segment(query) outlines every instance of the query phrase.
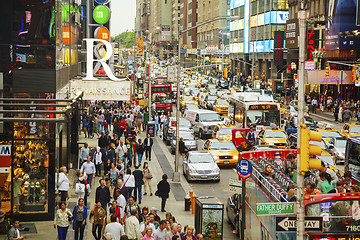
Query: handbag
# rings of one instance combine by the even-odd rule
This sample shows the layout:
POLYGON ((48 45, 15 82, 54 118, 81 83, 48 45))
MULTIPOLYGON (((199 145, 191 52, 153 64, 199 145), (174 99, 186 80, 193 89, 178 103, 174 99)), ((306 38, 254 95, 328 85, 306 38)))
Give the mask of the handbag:
POLYGON ((94 215, 92 215, 89 220, 90 223, 94 223, 94 215))
POLYGON ((88 194, 92 193, 91 192, 91 188, 90 184, 87 184, 86 187, 88 194))
POLYGON ((77 194, 86 192, 85 191, 85 184, 84 184, 77 182, 75 185, 75 193, 77 194))
POLYGON ((144 178, 147 179, 152 179, 153 177, 151 173, 151 172, 146 171, 144 174, 144 178))
POLYGON ((155 196, 161 197, 160 196, 158 189, 155 193, 155 196))

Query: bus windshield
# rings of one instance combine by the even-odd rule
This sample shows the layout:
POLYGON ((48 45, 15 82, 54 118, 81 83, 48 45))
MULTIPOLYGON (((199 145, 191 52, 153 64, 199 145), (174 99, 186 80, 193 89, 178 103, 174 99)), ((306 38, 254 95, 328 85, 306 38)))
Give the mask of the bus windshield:
POLYGON ((360 176, 360 161, 359 157, 360 149, 360 144, 356 141, 354 141, 350 139, 346 148, 346 159, 347 157, 345 164, 349 165, 348 166, 348 170, 351 171, 354 177, 359 178, 360 176))
POLYGON ((321 133, 323 138, 331 138, 336 137, 340 137, 342 136, 338 133, 340 132, 334 131, 325 131, 319 130, 319 133, 321 133))
POLYGON ((359 211, 360 202, 356 199, 352 200, 341 200, 327 201, 310 204, 305 207, 306 216, 323 216, 323 232, 332 233, 339 233, 343 232, 350 233, 360 233, 360 225, 357 224, 360 218, 359 211))
POLYGON ((215 113, 206 113, 204 114, 200 114, 200 121, 205 122, 220 121, 221 121, 221 118, 219 114, 215 113))
POLYGON ((247 113, 247 124, 248 126, 253 125, 263 125, 268 126, 271 124, 269 123, 273 123, 277 126, 281 125, 280 124, 280 117, 279 110, 248 110, 247 113))
POLYGON ((350 133, 360 133, 360 126, 351 126, 350 131, 350 133))

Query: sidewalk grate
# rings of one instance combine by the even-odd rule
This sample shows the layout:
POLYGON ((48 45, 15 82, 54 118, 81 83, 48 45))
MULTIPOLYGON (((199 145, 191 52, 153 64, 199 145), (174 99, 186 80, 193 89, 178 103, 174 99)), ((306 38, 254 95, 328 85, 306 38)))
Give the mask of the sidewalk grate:
POLYGON ((21 223, 20 226, 20 228, 26 228, 30 230, 26 231, 21 231, 21 234, 36 234, 37 232, 37 231, 36 227, 34 223, 21 223))
POLYGON ((174 196, 176 200, 177 201, 184 201, 184 196, 185 198, 186 194, 181 184, 179 183, 169 183, 170 185, 171 190, 174 195, 174 196))

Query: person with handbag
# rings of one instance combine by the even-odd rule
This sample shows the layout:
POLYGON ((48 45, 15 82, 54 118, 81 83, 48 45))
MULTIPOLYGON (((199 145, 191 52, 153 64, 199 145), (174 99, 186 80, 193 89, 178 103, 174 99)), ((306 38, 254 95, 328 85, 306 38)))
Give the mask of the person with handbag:
POLYGON ((76 174, 76 175, 78 178, 75 185, 75 193, 78 194, 78 200, 82 199, 84 200, 84 204, 87 205, 87 201, 88 189, 89 186, 87 182, 86 175, 85 176, 82 172, 78 171, 76 174))
POLYGON ((150 192, 150 196, 154 195, 152 194, 151 179, 153 178, 152 173, 151 173, 147 162, 144 162, 143 170, 143 174, 144 178, 143 177, 144 183, 144 195, 148 195, 147 194, 146 188, 147 190, 146 184, 148 187, 150 192))
POLYGON ((142 185, 144 185, 143 176, 143 172, 139 169, 139 165, 135 165, 135 170, 133 171, 133 175, 135 179, 135 188, 134 193, 135 201, 139 200, 139 204, 141 204, 142 196, 142 185))
POLYGON ((163 174, 162 179, 157 185, 157 190, 155 194, 157 196, 161 198, 162 199, 161 204, 161 212, 166 212, 165 207, 167 198, 169 198, 170 186, 168 182, 167 181, 168 176, 165 174, 163 174))
POLYGON ((88 156, 86 162, 84 162, 80 170, 82 173, 86 173, 87 177, 87 181, 91 188, 92 180, 94 177, 95 179, 96 167, 95 169, 95 164, 92 162, 90 161, 92 160, 91 156, 88 156))
POLYGON ((95 239, 97 240, 101 240, 102 232, 101 234, 102 228, 102 226, 104 217, 106 217, 106 210, 104 210, 100 201, 96 201, 98 202, 94 205, 94 207, 90 213, 90 217, 89 222, 93 224, 92 231, 92 233, 95 239))
POLYGON ((54 224, 54 228, 57 228, 58 234, 58 239, 61 240, 66 240, 66 238, 69 226, 72 222, 72 216, 73 216, 70 210, 66 208, 66 204, 65 202, 61 202, 60 205, 60 209, 57 210, 55 215, 54 224))
POLYGON ((85 227, 86 226, 87 212, 88 208, 84 205, 84 199, 82 198, 81 197, 78 201, 78 205, 75 206, 73 212, 74 219, 73 224, 73 228, 75 231, 75 240, 83 240, 85 227), (80 237, 79 235, 80 232, 80 237))
POLYGON ((57 179, 57 187, 60 193, 61 200, 59 201, 63 202, 67 202, 65 201, 69 198, 68 195, 68 191, 70 187, 70 185, 68 177, 66 176, 67 170, 66 166, 62 166, 59 170, 60 170, 60 172, 57 179))
POLYGON ((95 164, 96 171, 95 175, 97 176, 101 176, 101 167, 103 162, 102 159, 103 158, 102 153, 100 149, 101 149, 100 147, 96 147, 96 150, 93 156, 95 164))
POLYGON ((129 167, 126 171, 126 174, 124 176, 124 184, 128 191, 130 197, 131 195, 132 197, 132 194, 136 186, 135 183, 135 178, 133 174, 132 175, 131 170, 129 167))
POLYGON ((144 146, 141 139, 139 137, 138 142, 136 146, 135 151, 137 153, 138 157, 138 165, 140 166, 141 164, 144 151, 145 151, 144 146))

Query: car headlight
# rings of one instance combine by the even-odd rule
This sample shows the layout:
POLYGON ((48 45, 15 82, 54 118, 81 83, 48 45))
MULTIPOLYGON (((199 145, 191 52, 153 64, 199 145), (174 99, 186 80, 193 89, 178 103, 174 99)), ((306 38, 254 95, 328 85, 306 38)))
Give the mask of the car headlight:
POLYGON ((195 174, 198 172, 194 169, 190 167, 189 168, 189 172, 195 174))
POLYGON ((204 126, 204 130, 208 130, 210 128, 208 126, 204 126))
POLYGON ((238 159, 238 155, 234 155, 233 158, 234 159, 238 159))
POLYGON ((213 173, 217 174, 221 171, 220 170, 219 168, 215 168, 214 170, 213 168, 213 173))

